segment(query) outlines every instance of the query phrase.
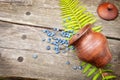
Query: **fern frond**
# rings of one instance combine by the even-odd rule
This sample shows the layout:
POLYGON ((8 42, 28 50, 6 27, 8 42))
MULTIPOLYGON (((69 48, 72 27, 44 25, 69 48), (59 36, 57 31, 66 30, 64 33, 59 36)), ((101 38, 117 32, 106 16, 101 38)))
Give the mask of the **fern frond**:
POLYGON ((107 80, 116 78, 116 76, 111 76, 113 75, 109 76, 105 76, 102 80, 107 80))
POLYGON ((76 32, 83 27, 88 24, 91 23, 91 24, 95 22, 96 20, 96 19, 93 14, 90 14, 92 13, 85 11, 87 10, 84 6, 80 6, 83 5, 78 1, 80 0, 60 0, 60 6, 62 13, 61 11, 61 16, 63 20, 63 23, 62 23, 64 26, 66 31, 67 28, 67 30, 71 30, 71 29, 75 31, 76 32))
POLYGON ((81 65, 79 66, 83 66, 88 63, 82 61, 81 65))
POLYGON ((92 80, 97 80, 101 75, 98 71, 97 75, 96 73, 92 80))
POLYGON ((96 67, 92 67, 94 68, 88 73, 87 77, 89 77, 97 71, 97 68, 96 67))
POLYGON ((83 72, 84 73, 85 73, 90 69, 92 65, 91 64, 87 64, 84 69, 83 72))
POLYGON ((106 70, 102 70, 102 72, 111 72, 112 74, 113 70, 104 69, 106 70))

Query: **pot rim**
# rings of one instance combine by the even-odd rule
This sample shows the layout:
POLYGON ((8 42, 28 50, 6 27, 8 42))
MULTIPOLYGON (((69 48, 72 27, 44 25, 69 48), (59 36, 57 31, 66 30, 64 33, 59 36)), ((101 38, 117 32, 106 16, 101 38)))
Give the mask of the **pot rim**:
POLYGON ((80 38, 90 29, 91 29, 92 24, 87 24, 86 26, 81 29, 74 35, 72 37, 69 41, 69 45, 72 45, 80 38))

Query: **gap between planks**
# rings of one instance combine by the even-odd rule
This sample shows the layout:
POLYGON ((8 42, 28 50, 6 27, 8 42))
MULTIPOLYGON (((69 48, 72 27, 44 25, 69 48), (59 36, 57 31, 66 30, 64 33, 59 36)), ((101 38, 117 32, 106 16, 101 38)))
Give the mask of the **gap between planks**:
MULTIPOLYGON (((42 26, 41 26, 30 24, 21 23, 15 22, 10 21, 0 20, 0 22, 4 22, 12 24, 21 25, 25 26, 34 27, 46 29, 48 29, 52 30, 53 28, 42 26)), ((117 40, 120 41, 120 38, 114 37, 106 36, 107 39, 117 40)), ((59 31, 63 31, 63 29, 59 29, 59 31)))

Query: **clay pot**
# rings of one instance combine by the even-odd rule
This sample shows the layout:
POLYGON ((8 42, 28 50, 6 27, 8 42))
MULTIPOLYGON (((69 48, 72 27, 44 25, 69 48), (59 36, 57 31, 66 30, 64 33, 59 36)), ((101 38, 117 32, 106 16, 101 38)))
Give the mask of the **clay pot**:
POLYGON ((77 54, 77 55, 79 58, 80 59, 84 61, 92 64, 96 66, 97 67, 104 67, 107 63, 111 61, 112 57, 112 56, 109 49, 108 44, 106 37, 102 34, 101 33, 92 31, 91 26, 91 24, 87 25, 76 34, 74 35, 73 36, 69 41, 69 45, 71 45, 75 46, 77 54))
POLYGON ((99 16, 103 19, 108 20, 114 20, 118 15, 118 11, 117 7, 113 4, 109 2, 105 2, 101 4, 100 4, 97 9, 97 12, 99 16))

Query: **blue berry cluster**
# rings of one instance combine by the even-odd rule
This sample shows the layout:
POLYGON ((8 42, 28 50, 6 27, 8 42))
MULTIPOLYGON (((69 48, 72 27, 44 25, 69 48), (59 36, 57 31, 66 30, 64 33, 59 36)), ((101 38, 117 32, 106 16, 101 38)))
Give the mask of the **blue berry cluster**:
POLYGON ((46 39, 42 39, 42 41, 46 41, 46 42, 51 44, 49 45, 54 45, 54 46, 52 49, 51 46, 46 46, 46 50, 49 50, 53 49, 57 55, 58 54, 62 51, 62 53, 65 53, 70 50, 74 50, 74 47, 72 46, 69 47, 69 43, 67 39, 68 38, 69 38, 75 33, 71 30, 72 31, 60 31, 60 29, 56 28, 52 29, 54 30, 43 30, 43 34, 44 33, 49 37, 46 39), (63 37, 64 38, 59 38, 59 36, 63 37))

